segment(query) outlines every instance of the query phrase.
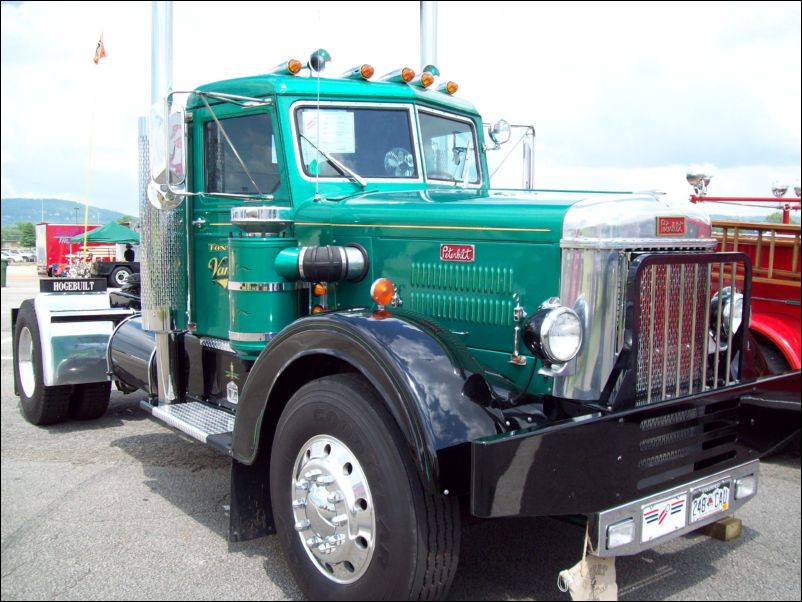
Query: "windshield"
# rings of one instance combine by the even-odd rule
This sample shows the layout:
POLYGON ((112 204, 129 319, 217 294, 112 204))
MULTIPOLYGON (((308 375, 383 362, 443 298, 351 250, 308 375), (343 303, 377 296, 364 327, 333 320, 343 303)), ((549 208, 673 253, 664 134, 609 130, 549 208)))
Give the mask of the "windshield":
POLYGON ((419 113, 424 159, 427 178, 452 182, 479 184, 477 151, 472 123, 454 118, 422 112, 419 113))
POLYGON ((303 171, 310 176, 343 178, 345 174, 328 160, 322 153, 327 154, 362 178, 392 178, 417 179, 419 174, 416 157, 413 152, 413 142, 409 110, 401 108, 371 108, 303 107, 296 110, 296 119, 303 171))

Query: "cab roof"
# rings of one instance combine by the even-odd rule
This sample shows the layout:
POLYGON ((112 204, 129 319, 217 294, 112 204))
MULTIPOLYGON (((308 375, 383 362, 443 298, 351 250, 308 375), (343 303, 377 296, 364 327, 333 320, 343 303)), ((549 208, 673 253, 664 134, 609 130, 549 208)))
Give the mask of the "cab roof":
MULTIPOLYGON (((392 82, 321 77, 319 83, 320 98, 361 101, 408 102, 439 107, 443 109, 478 115, 475 106, 467 101, 433 89, 425 89, 417 85, 392 82)), ((316 98, 318 93, 318 79, 313 77, 267 74, 219 81, 197 87, 198 91, 248 96, 258 98, 276 95, 304 98, 316 98)), ((191 109, 203 106, 202 101, 193 93, 186 106, 191 109)), ((210 99, 209 104, 217 104, 223 101, 210 99)))

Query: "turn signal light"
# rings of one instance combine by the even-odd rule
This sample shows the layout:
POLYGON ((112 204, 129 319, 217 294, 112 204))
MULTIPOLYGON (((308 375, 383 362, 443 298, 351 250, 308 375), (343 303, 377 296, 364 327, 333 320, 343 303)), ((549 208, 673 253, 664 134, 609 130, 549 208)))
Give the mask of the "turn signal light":
POLYGON ((324 311, 324 307, 320 305, 314 305, 311 310, 312 315, 313 314, 319 314, 323 312, 324 311))
POLYGON ((312 295, 319 297, 325 295, 327 292, 327 286, 322 283, 315 283, 312 288, 312 295))
POLYGON ((380 278, 375 280, 371 286, 370 293, 372 300, 381 308, 382 308, 390 303, 395 293, 395 287, 393 282, 387 278, 380 278))

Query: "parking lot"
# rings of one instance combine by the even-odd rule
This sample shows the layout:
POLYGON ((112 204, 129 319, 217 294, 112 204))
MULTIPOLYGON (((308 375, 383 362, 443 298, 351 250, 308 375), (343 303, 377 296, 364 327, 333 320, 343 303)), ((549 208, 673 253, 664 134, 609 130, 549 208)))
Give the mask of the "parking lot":
MULTIPOLYGON (((87 423, 72 422, 45 428, 32 427, 21 418, 13 386, 10 308, 38 292, 34 266, 9 266, 7 287, 2 289, 2 600, 235 599, 302 599, 283 560, 275 535, 240 544, 227 542, 228 459, 151 419, 137 407, 141 395, 113 392, 111 407, 102 419, 87 423)), ((743 536, 727 543, 696 534, 687 535, 640 555, 616 559, 621 600, 800 600, 800 462, 798 446, 761 464, 759 495, 737 515, 743 520, 743 536)), ((465 523, 463 530, 461 558, 449 599, 568 600, 556 587, 557 573, 580 560, 583 530, 552 519, 504 520, 465 523)))

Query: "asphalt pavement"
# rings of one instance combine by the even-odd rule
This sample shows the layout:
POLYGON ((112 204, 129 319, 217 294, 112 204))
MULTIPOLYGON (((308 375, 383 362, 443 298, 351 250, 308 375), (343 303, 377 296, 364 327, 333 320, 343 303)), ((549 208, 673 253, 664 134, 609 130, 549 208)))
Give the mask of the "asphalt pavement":
MULTIPOLYGON (((7 287, 2 289, 1 504, 2 600, 189 600, 304 599, 290 576, 275 535, 240 544, 227 542, 230 465, 225 457, 153 420, 137 407, 142 395, 113 393, 110 409, 103 418, 90 422, 72 422, 44 428, 31 426, 21 417, 13 387, 10 309, 38 292, 34 267, 9 266, 7 287)), ((731 543, 696 534, 684 536, 641 554, 615 560, 620 600, 800 600, 800 462, 798 446, 761 464, 759 494, 736 515, 743 520, 743 534, 731 543)), ((579 561, 584 531, 553 519, 505 519, 464 523, 460 563, 449 600, 570 600, 557 589, 557 573, 579 561)))

